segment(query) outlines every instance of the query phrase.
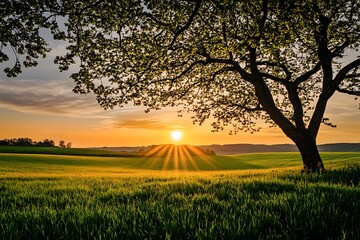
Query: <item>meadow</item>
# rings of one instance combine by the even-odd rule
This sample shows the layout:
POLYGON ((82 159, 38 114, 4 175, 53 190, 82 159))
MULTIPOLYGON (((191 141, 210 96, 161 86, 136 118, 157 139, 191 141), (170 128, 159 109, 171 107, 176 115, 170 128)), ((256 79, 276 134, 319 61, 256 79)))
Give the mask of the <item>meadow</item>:
POLYGON ((61 155, 84 156, 92 156, 115 157, 126 157, 139 156, 135 153, 127 152, 114 152, 102 150, 89 149, 81 148, 65 148, 53 147, 31 146, 0 146, 0 153, 16 153, 39 154, 61 155))
POLYGON ((186 160, 163 157, 112 157, 6 153, 0 153, 0 239, 360 239, 360 190, 359 186, 360 172, 360 153, 321 153, 328 172, 321 175, 316 174, 304 175, 300 173, 301 163, 299 153, 272 153, 217 156, 196 156, 186 160))

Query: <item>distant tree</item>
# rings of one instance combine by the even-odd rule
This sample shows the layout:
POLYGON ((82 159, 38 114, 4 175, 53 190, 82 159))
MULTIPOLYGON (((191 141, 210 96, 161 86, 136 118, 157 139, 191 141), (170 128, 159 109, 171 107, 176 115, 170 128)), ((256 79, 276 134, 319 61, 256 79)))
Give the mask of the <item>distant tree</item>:
POLYGON ((45 139, 42 141, 42 146, 47 147, 54 147, 55 145, 54 141, 53 140, 45 139))
POLYGON ((206 149, 205 151, 207 155, 214 156, 216 155, 215 151, 214 151, 210 149, 206 149))
POLYGON ((11 138, 13 139, 9 139, 9 145, 16 146, 17 142, 17 139, 15 138, 11 138))
POLYGON ((13 142, 17 142, 13 145, 20 146, 32 146, 33 144, 33 143, 32 139, 28 138, 19 138, 17 139, 13 142))
POLYGON ((142 148, 139 148, 137 152, 141 154, 142 154, 146 153, 146 149, 144 147, 140 147, 142 148))
POLYGON ((69 141, 66 145, 67 148, 71 148, 72 147, 72 143, 70 142, 69 141))
POLYGON ((61 148, 65 148, 66 147, 65 142, 66 141, 60 140, 59 143, 59 147, 61 148))
MULTIPOLYGON (((0 140, 0 145, 15 146, 37 146, 54 147, 55 145, 54 140, 44 139, 44 141, 37 141, 39 142, 34 141, 30 138, 13 138, 11 139, 6 139, 0 140)), ((71 142, 70 145, 71 147, 71 142)), ((65 144, 64 145, 65 147, 65 144)))
POLYGON ((4 140, 0 140, 0 145, 4 146, 8 146, 9 144, 9 143, 8 139, 2 139, 4 140))

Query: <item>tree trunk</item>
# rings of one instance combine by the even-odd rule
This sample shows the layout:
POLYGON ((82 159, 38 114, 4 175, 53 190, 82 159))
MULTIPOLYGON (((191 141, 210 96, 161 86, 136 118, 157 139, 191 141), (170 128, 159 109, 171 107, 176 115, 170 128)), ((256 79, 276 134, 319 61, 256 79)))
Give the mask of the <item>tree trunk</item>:
POLYGON ((300 140, 295 142, 301 154, 304 166, 304 167, 303 171, 307 173, 316 172, 321 173, 325 171, 325 169, 318 150, 316 143, 316 141, 310 137, 306 137, 308 138, 303 138, 300 140))

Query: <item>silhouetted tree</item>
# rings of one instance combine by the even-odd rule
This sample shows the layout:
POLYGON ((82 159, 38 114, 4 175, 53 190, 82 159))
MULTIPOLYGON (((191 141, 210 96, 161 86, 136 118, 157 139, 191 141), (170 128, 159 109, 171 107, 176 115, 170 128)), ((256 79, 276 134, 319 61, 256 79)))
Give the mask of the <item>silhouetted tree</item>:
POLYGON ((70 142, 69 141, 66 145, 67 148, 71 148, 72 147, 72 143, 70 142))
MULTIPOLYGON (((272 126, 278 126, 297 145, 307 171, 324 167, 315 143, 321 123, 333 126, 324 115, 327 103, 336 91, 359 96, 360 59, 357 52, 354 59, 343 60, 346 53, 359 47, 360 39, 359 0, 353 0, 311 0, 275 1, 265 0, 243 1, 209 1, 205 0, 173 1, 132 0, 126 1, 100 0, 94 2, 69 0, 61 2, 49 7, 54 15, 68 16, 67 37, 70 44, 66 55, 55 60, 64 71, 78 58, 81 62, 79 72, 71 75, 76 84, 75 92, 85 94, 91 92, 96 93, 99 104, 106 109, 131 103, 147 106, 148 110, 180 105, 194 113, 194 122, 201 124, 212 115, 216 120, 213 124, 214 131, 223 130, 224 126, 231 125, 235 133, 240 130, 255 132, 259 130, 256 126, 256 119, 263 119, 272 126)), ((24 13, 8 6, 9 10, 6 21, 14 11, 16 17, 24 13)), ((29 15, 41 19, 37 13, 29 11, 29 15)), ((9 35, 13 30, 7 30, 6 25, 3 31, 9 35)), ((20 23, 29 22, 18 17, 20 23)), ((13 42, 21 42, 18 37, 13 42)), ((59 39, 65 36, 58 34, 59 39)))
POLYGON ((55 146, 54 142, 53 140, 45 139, 42 143, 42 141, 37 142, 32 140, 31 138, 14 138, 10 139, 6 139, 0 140, 0 145, 13 146, 42 146, 51 147, 55 146))
POLYGON ((65 148, 66 147, 65 142, 66 141, 60 140, 59 143, 59 147, 61 148, 65 148))
POLYGON ((19 146, 32 146, 33 144, 33 143, 32 139, 28 138, 19 138, 13 141, 16 142, 14 145, 19 146))
POLYGON ((54 141, 53 140, 45 139, 42 141, 42 146, 47 147, 54 147, 55 145, 54 141))
POLYGON ((29 67, 33 67, 37 65, 37 59, 40 57, 45 57, 50 50, 47 43, 44 39, 39 30, 42 28, 49 28, 55 39, 64 39, 64 33, 59 30, 56 16, 62 15, 61 10, 64 7, 60 7, 57 1, 36 0, 32 1, 5 0, 0 2, 0 14, 1 18, 0 25, 0 63, 9 60, 8 52, 14 53, 15 64, 10 68, 8 67, 4 69, 8 77, 14 77, 21 73, 22 66, 29 67), (6 51, 8 47, 11 51, 6 51))
POLYGON ((7 139, 2 139, 4 140, 0 140, 0 145, 4 146, 8 146, 9 144, 9 140, 7 139))
POLYGON ((210 149, 206 149, 205 151, 207 155, 213 156, 216 155, 215 151, 214 151, 210 149))

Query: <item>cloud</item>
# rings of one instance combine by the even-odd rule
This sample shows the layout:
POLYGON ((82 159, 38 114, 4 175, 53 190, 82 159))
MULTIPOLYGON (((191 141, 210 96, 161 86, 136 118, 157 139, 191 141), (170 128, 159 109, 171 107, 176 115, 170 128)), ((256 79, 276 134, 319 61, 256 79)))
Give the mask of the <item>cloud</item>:
POLYGON ((71 81, 46 81, 24 80, 0 80, 0 105, 14 110, 29 112, 38 112, 56 114, 79 115, 89 115, 101 112, 103 110, 97 103, 93 95, 86 96, 82 95, 78 95, 72 92, 73 84, 71 81))
POLYGON ((329 100, 328 105, 325 113, 325 117, 329 117, 330 121, 334 121, 335 125, 341 122, 357 122, 360 116, 359 105, 359 100, 355 100, 355 97, 353 96, 348 95, 344 94, 336 94, 329 100))
POLYGON ((145 129, 149 130, 172 129, 181 129, 183 125, 182 120, 176 117, 176 110, 166 108, 161 111, 153 111, 147 114, 144 112, 145 108, 141 107, 126 106, 122 108, 116 108, 106 111, 99 106, 93 94, 85 95, 76 94, 72 92, 73 84, 72 80, 64 81, 59 81, 51 80, 47 81, 31 80, 19 80, 13 79, 11 80, 0 80, 0 107, 27 113, 51 115, 58 115, 81 118, 92 118, 99 119, 96 129, 108 129, 112 128, 121 129, 145 129))
POLYGON ((126 118, 128 119, 117 120, 113 121, 112 126, 115 128, 125 128, 134 129, 134 128, 138 129, 157 130, 163 130, 170 129, 173 127, 170 123, 153 119, 149 118, 134 119, 126 118))

